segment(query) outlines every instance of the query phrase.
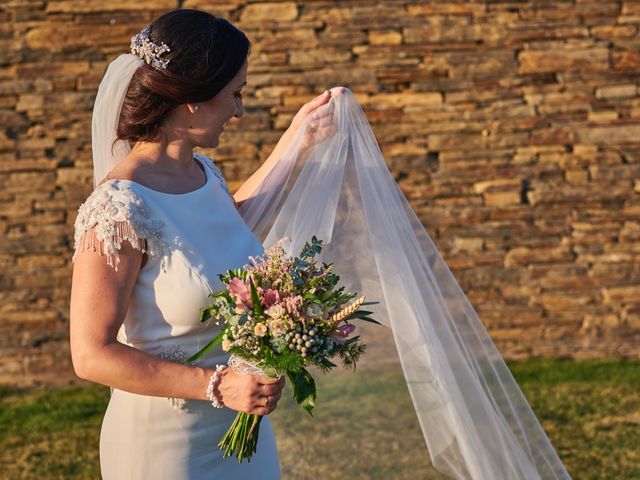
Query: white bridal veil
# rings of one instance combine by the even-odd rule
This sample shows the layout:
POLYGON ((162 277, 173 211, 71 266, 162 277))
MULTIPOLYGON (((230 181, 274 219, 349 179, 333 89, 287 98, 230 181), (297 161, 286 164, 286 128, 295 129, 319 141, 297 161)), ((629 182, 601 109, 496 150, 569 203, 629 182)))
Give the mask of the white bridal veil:
MULTIPOLYGON (((570 477, 482 323, 388 170, 362 109, 348 89, 333 89, 332 100, 321 109, 332 109, 334 131, 331 135, 307 148, 314 124, 310 115, 270 172, 240 208, 243 217, 266 248, 285 235, 291 238, 290 253, 295 254, 313 234, 324 240, 323 261, 332 262, 346 287, 381 303, 373 307, 374 317, 391 328, 407 384, 434 468, 455 479, 503 480, 566 479, 570 477)), ((143 60, 132 54, 123 54, 111 63, 99 88, 93 112, 92 139, 94 166, 94 186, 130 150, 126 142, 119 142, 111 149, 123 99, 131 77, 143 60)))
POLYGON ((134 73, 144 63, 142 59, 133 54, 122 54, 110 63, 98 89, 92 115, 92 153, 94 169, 94 189, 114 166, 131 151, 128 141, 117 140, 117 126, 122 106, 127 89, 134 73))
POLYGON ((568 474, 516 382, 476 313, 390 173, 362 109, 348 89, 334 88, 330 103, 319 108, 333 110, 334 134, 307 149, 302 148, 305 137, 312 136, 313 120, 310 116, 265 179, 239 208, 244 219, 267 248, 285 235, 292 239, 289 254, 297 254, 312 234, 324 240, 322 261, 331 262, 347 288, 382 303, 373 307, 374 317, 391 328, 402 367, 433 465, 439 471, 456 479, 499 480, 568 479, 568 474))

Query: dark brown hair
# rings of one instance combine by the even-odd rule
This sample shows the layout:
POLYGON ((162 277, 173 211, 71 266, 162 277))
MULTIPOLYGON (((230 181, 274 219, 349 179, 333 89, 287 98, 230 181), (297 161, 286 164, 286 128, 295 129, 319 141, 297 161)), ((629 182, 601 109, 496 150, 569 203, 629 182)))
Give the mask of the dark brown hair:
POLYGON ((157 70, 145 63, 134 72, 124 99, 117 129, 117 138, 131 142, 159 140, 161 132, 159 126, 173 108, 180 104, 210 100, 228 84, 241 68, 249 54, 251 45, 246 35, 225 19, 194 9, 177 9, 164 14, 151 23, 149 37, 156 44, 166 43, 170 48, 170 52, 164 54, 161 58, 170 60, 165 70, 157 70))

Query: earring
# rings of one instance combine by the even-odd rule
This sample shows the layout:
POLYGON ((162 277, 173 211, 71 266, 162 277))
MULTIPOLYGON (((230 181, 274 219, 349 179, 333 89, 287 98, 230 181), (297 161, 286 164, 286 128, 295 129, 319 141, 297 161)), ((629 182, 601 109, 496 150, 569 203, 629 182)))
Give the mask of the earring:
POLYGON ((194 107, 195 111, 198 112, 199 110, 199 105, 196 104, 194 107))

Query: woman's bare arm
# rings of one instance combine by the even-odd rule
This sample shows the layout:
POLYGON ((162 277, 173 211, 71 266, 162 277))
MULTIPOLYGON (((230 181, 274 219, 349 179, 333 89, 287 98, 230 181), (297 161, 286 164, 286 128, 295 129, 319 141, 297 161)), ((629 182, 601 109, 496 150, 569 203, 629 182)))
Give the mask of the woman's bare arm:
POLYGON ((71 297, 70 320, 70 340, 72 360, 76 374, 81 378, 137 394, 195 399, 206 399, 206 389, 212 370, 170 362, 118 342, 116 338, 118 330, 124 320, 142 261, 142 253, 134 248, 125 240, 119 253, 120 261, 117 271, 106 263, 105 257, 90 251, 77 254, 74 264, 71 297))
POLYGON ((284 152, 286 148, 291 140, 293 133, 291 130, 287 130, 281 137, 273 151, 261 166, 243 183, 233 195, 236 205, 239 205, 251 196, 255 191, 257 187, 264 179, 268 175, 284 152))
MULTIPOLYGON (((209 381, 214 370, 166 361, 117 341, 117 333, 124 320, 142 262, 142 252, 134 249, 128 241, 123 241, 119 254, 120 262, 117 271, 107 264, 106 258, 93 251, 78 253, 75 258, 72 283, 70 325, 70 341, 72 360, 76 374, 84 379, 141 395, 207 400, 206 392, 209 381)), ((217 391, 219 397, 228 408, 266 416, 276 408, 284 386, 284 377, 278 380, 266 377, 236 374, 227 367, 221 373, 221 378, 217 391)))
MULTIPOLYGON (((307 116, 329 102, 332 94, 328 93, 318 96, 301 107, 294 117, 290 126, 281 137, 273 151, 265 161, 239 188, 233 195, 236 205, 239 205, 250 197, 256 190, 258 186, 271 171, 297 133, 307 116)), ((333 113, 330 109, 318 110, 315 121, 317 124, 316 129, 311 129, 305 133, 306 138, 301 141, 300 148, 304 150, 314 141, 318 141, 326 136, 330 130, 333 113)))

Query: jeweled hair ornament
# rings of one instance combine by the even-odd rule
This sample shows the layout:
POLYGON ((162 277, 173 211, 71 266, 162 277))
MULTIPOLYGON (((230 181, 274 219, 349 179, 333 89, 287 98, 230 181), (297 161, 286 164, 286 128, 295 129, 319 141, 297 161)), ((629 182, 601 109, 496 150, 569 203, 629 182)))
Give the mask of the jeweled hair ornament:
POLYGON ((171 51, 170 50, 169 46, 163 43, 159 45, 150 40, 149 36, 150 32, 150 27, 146 26, 141 32, 131 38, 131 52, 136 55, 157 70, 165 70, 170 61, 171 60, 159 58, 164 54, 171 51))

